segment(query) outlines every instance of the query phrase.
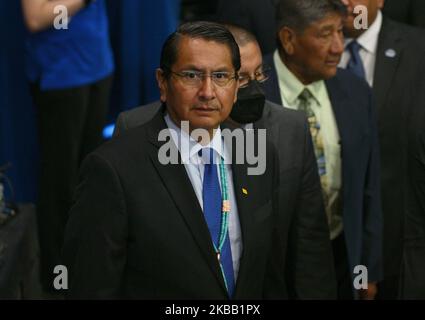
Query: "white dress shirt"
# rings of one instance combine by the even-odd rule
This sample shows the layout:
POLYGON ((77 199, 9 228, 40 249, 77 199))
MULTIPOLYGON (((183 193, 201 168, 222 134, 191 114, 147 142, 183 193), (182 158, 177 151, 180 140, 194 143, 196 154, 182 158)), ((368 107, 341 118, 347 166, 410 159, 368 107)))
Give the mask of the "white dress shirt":
MULTIPOLYGON (((227 177, 228 189, 228 194, 231 208, 229 216, 229 222, 228 229, 232 254, 234 276, 235 282, 237 279, 241 256, 243 248, 241 231, 236 199, 235 197, 231 165, 225 163, 231 163, 230 158, 230 154, 224 143, 220 128, 218 128, 211 142, 207 145, 203 146, 196 141, 186 132, 178 127, 171 119, 167 112, 164 118, 167 125, 170 130, 171 136, 179 151, 187 173, 198 200, 201 208, 203 208, 203 198, 202 194, 205 163, 209 161, 198 154, 201 149, 210 148, 214 150, 215 161, 216 165, 220 163, 220 156, 224 160, 227 177), (189 149, 181 147, 185 144, 189 145, 189 149)), ((222 180, 219 179, 221 188, 222 180)))
MULTIPOLYGON (((372 88, 373 87, 373 83, 377 50, 378 44, 378 40, 379 36, 382 26, 382 21, 383 19, 381 11, 378 11, 377 17, 368 30, 367 30, 357 38, 357 41, 361 47, 359 51, 360 56, 362 60, 366 76, 366 80, 372 88)), ((346 68, 350 59, 351 59, 351 55, 347 49, 346 49, 343 54, 340 62, 339 67, 346 68)), ((347 38, 345 42, 345 48, 347 48, 348 44, 355 39, 347 38)))

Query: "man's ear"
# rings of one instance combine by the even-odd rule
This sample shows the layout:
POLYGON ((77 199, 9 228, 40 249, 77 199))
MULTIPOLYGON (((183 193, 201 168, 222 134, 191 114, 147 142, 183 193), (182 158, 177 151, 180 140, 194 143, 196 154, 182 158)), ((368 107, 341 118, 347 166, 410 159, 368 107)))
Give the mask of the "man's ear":
POLYGON ((162 69, 158 68, 156 71, 156 78, 160 93, 160 99, 162 103, 166 102, 167 96, 167 80, 164 75, 164 71, 162 69))
POLYGON ((279 34, 278 34, 281 45, 284 51, 287 55, 292 55, 294 52, 294 41, 296 36, 294 31, 288 27, 284 27, 280 29, 279 34))

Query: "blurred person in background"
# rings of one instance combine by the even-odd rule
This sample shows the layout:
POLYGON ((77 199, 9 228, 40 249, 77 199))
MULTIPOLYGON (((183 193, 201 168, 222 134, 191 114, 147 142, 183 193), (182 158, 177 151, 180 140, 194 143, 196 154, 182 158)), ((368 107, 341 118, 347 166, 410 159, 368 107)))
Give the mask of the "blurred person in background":
POLYGON ((348 16, 344 23, 345 49, 339 66, 346 69, 362 79, 366 80, 372 89, 377 108, 379 141, 380 145, 381 188, 383 215, 383 257, 384 279, 379 285, 377 299, 396 299, 399 291, 400 272, 403 253, 403 240, 405 236, 404 221, 408 206, 408 185, 407 152, 408 143, 407 139, 408 121, 414 113, 409 106, 418 104, 423 107, 425 100, 414 93, 423 91, 423 81, 425 72, 421 64, 425 56, 425 34, 424 30, 416 28, 396 22, 388 18, 382 11, 387 2, 383 0, 341 0, 347 6, 348 16), (358 17, 354 12, 354 8, 361 5, 368 9, 368 29, 356 28, 355 21, 358 17))
POLYGON ((333 250, 337 278, 339 299, 374 299, 377 290, 376 283, 382 278, 382 228, 379 172, 379 148, 377 135, 375 109, 370 88, 366 82, 347 71, 337 67, 344 50, 343 20, 346 16, 346 7, 338 0, 281 0, 277 9, 279 47, 273 55, 265 56, 264 61, 273 68, 269 79, 264 85, 267 99, 292 109, 303 110, 308 117, 321 181, 333 250), (355 287, 356 267, 361 265, 368 269, 368 286, 361 289, 355 287))
POLYGON ((31 84, 32 96, 37 109, 38 126, 41 158, 41 165, 38 210, 38 218, 41 253, 41 277, 43 286, 46 291, 53 290, 54 267, 60 263, 60 250, 62 245, 66 221, 77 179, 79 166, 83 158, 102 142, 102 131, 108 110, 109 93, 114 65, 108 34, 108 23, 104 0, 21 0, 25 23, 29 31, 27 42, 27 75, 31 84))

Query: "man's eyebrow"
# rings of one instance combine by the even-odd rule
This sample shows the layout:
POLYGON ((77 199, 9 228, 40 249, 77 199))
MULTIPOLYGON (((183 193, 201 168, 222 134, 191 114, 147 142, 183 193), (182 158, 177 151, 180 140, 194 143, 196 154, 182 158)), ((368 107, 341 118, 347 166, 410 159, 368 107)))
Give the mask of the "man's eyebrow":
MULTIPOLYGON (((187 65, 181 68, 181 70, 190 70, 194 71, 205 72, 205 68, 201 68, 198 66, 197 66, 190 64, 192 65, 187 65)), ((214 69, 210 72, 232 72, 233 70, 233 68, 228 69, 230 68, 227 66, 221 66, 219 67, 214 69)))
POLYGON ((230 68, 227 66, 220 66, 216 68, 211 72, 231 72, 233 69, 233 67, 230 67, 230 68))
POLYGON ((264 66, 262 63, 258 65, 255 69, 255 71, 258 71, 264 68, 264 66))
POLYGON ((181 68, 181 70, 188 70, 197 71, 201 71, 203 70, 197 67, 198 66, 193 65, 189 64, 191 65, 187 65, 181 68))
POLYGON ((334 27, 333 25, 326 25, 320 29, 320 32, 324 32, 331 31, 335 28, 334 27))

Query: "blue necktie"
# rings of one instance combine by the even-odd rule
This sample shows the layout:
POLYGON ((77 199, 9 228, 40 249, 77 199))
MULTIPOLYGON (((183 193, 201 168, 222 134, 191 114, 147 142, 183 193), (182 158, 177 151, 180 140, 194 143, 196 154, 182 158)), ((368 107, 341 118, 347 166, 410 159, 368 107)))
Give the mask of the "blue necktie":
POLYGON ((360 56, 359 52, 361 48, 360 44, 356 41, 354 39, 347 47, 347 48, 350 53, 351 57, 346 68, 346 69, 350 71, 359 77, 365 79, 365 72, 362 60, 360 56))
MULTIPOLYGON (((203 208, 204 214, 210 233, 212 240, 214 243, 216 248, 219 248, 219 241, 221 225, 222 209, 222 199, 220 186, 219 182, 217 166, 214 162, 214 150, 206 147, 202 152, 208 152, 209 163, 205 164, 204 170, 203 187, 202 191, 203 201, 203 208)), ((220 257, 220 261, 227 285, 229 297, 233 297, 234 288, 235 284, 234 281, 233 264, 229 236, 227 233, 220 257)))

